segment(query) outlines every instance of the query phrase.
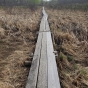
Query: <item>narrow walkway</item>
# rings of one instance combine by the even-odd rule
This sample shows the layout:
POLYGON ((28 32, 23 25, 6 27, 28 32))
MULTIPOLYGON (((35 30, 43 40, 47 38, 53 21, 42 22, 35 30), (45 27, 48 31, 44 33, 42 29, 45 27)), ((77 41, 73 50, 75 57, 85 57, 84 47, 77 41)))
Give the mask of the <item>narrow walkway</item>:
POLYGON ((51 34, 48 22, 47 20, 48 16, 44 9, 44 6, 42 12, 43 13, 43 17, 40 24, 40 28, 37 42, 35 51, 33 59, 31 68, 29 74, 27 83, 26 88, 61 88, 60 85, 60 84, 57 68, 56 61, 54 52, 53 45, 52 41, 51 34))

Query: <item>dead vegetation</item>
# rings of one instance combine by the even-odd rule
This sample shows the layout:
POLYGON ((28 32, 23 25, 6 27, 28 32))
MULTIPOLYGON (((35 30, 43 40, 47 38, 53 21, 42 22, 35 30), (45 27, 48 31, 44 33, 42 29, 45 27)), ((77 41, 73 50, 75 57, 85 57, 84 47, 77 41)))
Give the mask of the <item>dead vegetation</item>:
POLYGON ((21 8, 15 7, 11 9, 9 8, 0 9, 0 88, 25 88, 25 84, 27 80, 27 77, 29 72, 30 66, 27 66, 27 68, 24 64, 25 61, 30 61, 33 59, 28 55, 33 52, 34 52, 35 46, 37 39, 37 33, 36 33, 39 29, 39 25, 41 17, 41 9, 39 9, 39 8, 34 11, 32 11, 28 8, 21 8))
POLYGON ((86 12, 78 11, 62 10, 48 9, 47 12, 49 16, 49 21, 50 27, 53 32, 54 36, 54 40, 55 44, 54 45, 56 49, 57 50, 59 55, 57 59, 58 70, 60 75, 61 87, 64 88, 88 88, 88 13, 86 12))

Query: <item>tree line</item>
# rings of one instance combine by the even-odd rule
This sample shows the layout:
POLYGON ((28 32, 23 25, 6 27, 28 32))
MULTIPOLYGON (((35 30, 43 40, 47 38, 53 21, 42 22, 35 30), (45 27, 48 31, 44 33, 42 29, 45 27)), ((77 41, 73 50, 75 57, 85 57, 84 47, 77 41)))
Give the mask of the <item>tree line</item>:
POLYGON ((79 4, 88 3, 88 0, 57 0, 59 5, 63 4, 61 5, 65 4, 63 5, 70 4, 77 4, 78 3, 79 4))
POLYGON ((0 6, 28 6, 32 8, 38 5, 42 5, 40 6, 44 5, 51 8, 55 8, 60 9, 64 8, 67 9, 65 8, 70 9, 68 8, 73 9, 75 10, 76 9, 80 9, 87 10, 88 8, 88 0, 51 0, 47 2, 44 0, 0 0, 0 6))
POLYGON ((48 2, 46 2, 43 4, 47 6, 47 7, 61 9, 67 9, 80 10, 84 10, 84 11, 88 10, 88 0, 52 0, 48 2))
POLYGON ((0 5, 3 6, 1 5, 6 6, 15 6, 13 5, 18 6, 16 5, 20 6, 24 6, 36 4, 40 4, 40 1, 42 0, 0 0, 0 5))
POLYGON ((88 0, 49 0, 51 1, 47 2, 45 2, 45 5, 47 3, 48 5, 51 4, 52 5, 54 4, 57 5, 55 4, 60 5, 68 5, 77 4, 81 4, 88 3, 88 0))

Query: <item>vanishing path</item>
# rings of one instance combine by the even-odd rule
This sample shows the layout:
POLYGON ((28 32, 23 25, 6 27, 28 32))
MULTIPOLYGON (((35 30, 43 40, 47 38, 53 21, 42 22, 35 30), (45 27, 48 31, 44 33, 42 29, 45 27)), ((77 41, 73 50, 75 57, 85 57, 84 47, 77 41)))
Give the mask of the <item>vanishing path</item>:
POLYGON ((44 6, 42 12, 43 13, 43 17, 40 24, 40 28, 37 42, 35 52, 33 57, 32 66, 31 66, 29 74, 27 83, 26 88, 61 88, 60 85, 60 84, 57 68, 56 61, 54 52, 52 40, 51 35, 51 33, 48 22, 47 20, 48 16, 44 9, 44 6))

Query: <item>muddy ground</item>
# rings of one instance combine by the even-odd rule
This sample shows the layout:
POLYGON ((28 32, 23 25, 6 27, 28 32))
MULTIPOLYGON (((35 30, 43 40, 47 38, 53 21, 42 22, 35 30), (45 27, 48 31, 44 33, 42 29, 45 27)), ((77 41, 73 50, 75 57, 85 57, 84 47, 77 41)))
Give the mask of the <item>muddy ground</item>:
POLYGON ((49 21, 50 27, 53 32, 54 38, 54 46, 57 51, 59 56, 57 58, 58 71, 60 76, 61 86, 63 88, 88 88, 88 12, 79 11, 65 10, 58 10, 47 8, 47 12, 49 16, 49 21))
POLYGON ((37 39, 37 33, 35 33, 39 30, 39 26, 41 18, 41 9, 39 9, 39 8, 34 11, 33 11, 28 8, 13 7, 12 9, 10 8, 0 8, 0 88, 25 88, 26 83, 28 74, 29 72, 30 66, 25 66, 24 62, 27 61, 31 61, 30 54, 34 52, 35 47, 37 39))

